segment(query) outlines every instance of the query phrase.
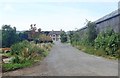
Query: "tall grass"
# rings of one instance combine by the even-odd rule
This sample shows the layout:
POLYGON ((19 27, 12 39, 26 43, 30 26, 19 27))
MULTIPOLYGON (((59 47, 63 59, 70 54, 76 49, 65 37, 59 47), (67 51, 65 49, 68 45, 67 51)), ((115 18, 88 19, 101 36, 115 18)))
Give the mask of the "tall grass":
POLYGON ((8 71, 17 69, 25 67, 30 66, 39 61, 43 59, 42 58, 46 57, 48 55, 48 51, 52 48, 52 45, 50 44, 42 44, 42 47, 41 44, 36 44, 32 42, 24 41, 19 43, 18 43, 11 46, 11 52, 10 52, 12 56, 12 60, 11 58, 10 63, 6 64, 7 63, 3 64, 3 71, 8 71))

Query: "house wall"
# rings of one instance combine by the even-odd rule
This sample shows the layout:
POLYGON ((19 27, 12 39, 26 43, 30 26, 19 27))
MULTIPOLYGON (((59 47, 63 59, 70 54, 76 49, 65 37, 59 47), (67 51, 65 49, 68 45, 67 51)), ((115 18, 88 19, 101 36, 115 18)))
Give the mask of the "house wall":
POLYGON ((54 34, 50 35, 50 37, 51 37, 53 41, 60 41, 60 35, 54 34))

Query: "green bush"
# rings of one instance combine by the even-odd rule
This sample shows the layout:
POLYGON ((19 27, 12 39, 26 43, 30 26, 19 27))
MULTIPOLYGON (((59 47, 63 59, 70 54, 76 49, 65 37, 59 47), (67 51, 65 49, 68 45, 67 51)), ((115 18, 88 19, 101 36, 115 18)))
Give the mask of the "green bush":
POLYGON ((45 52, 45 50, 41 48, 36 45, 32 46, 29 46, 29 51, 28 49, 29 55, 33 56, 30 58, 34 58, 35 57, 35 53, 37 53, 41 55, 45 52))
POLYGON ((94 45, 94 41, 97 36, 96 27, 95 29, 96 25, 94 22, 88 21, 87 26, 88 27, 87 30, 87 40, 89 45, 94 45))
POLYGON ((38 54, 42 55, 40 56, 44 55, 45 50, 41 48, 37 45, 35 43, 31 43, 27 41, 25 41, 12 45, 11 50, 11 54, 15 56, 14 57, 12 60, 12 63, 22 63, 26 61, 27 60, 33 60, 37 55, 38 54))
POLYGON ((29 42, 25 40, 25 41, 17 43, 11 46, 11 54, 14 55, 19 55, 24 49, 30 45, 30 43, 29 42))
POLYGON ((60 37, 62 43, 68 42, 67 41, 67 36, 66 32, 62 31, 62 33, 60 35, 61 39, 60 37))
POLYGON ((15 57, 11 59, 11 63, 20 63, 20 60, 18 56, 15 56, 15 57))
POLYGON ((83 31, 84 30, 79 30, 70 32, 69 36, 70 38, 71 44, 76 47, 79 48, 79 49, 84 51, 90 54, 93 54, 101 56, 106 56, 118 58, 120 57, 120 33, 117 33, 113 31, 114 30, 108 28, 107 30, 99 33, 100 32, 96 32, 95 25, 94 23, 88 23, 88 27, 87 29, 83 31))
POLYGON ((104 50, 105 51, 107 55, 115 56, 118 55, 117 49, 118 50, 120 46, 120 35, 111 30, 108 31, 105 33, 106 32, 98 34, 97 38, 95 40, 95 47, 96 49, 100 48, 104 50))
POLYGON ((39 61, 43 58, 47 56, 48 54, 48 49, 49 49, 53 46, 50 44, 44 44, 42 48, 41 45, 42 44, 36 44, 32 42, 24 41, 17 43, 11 46, 11 55, 13 58, 9 61, 11 62, 7 64, 3 64, 3 71, 8 71, 17 69, 29 66, 39 61))

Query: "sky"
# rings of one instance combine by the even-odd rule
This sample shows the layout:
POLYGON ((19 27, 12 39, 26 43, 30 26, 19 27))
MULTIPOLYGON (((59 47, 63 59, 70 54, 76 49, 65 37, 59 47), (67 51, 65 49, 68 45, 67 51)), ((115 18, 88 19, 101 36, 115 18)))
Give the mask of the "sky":
POLYGON ((115 10, 117 10, 118 6, 118 2, 119 0, 82 0, 1 0, 0 3, 0 11, 1 9, 0 16, 0 26, 5 25, 5 24, 10 25, 13 27, 15 26, 19 31, 28 30, 30 29, 30 25, 32 24, 36 24, 36 27, 42 29, 42 31, 49 31, 53 30, 58 31, 62 29, 63 30, 68 31, 72 30, 79 29, 85 26, 86 22, 86 19, 90 21, 94 21, 110 13, 115 10))

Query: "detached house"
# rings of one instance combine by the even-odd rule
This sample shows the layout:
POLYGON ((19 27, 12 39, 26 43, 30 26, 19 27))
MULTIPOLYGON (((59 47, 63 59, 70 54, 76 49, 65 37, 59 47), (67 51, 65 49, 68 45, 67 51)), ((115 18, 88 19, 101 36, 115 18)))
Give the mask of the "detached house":
POLYGON ((54 41, 60 41, 60 37, 61 31, 50 31, 50 33, 48 34, 52 39, 54 41))
MULTIPOLYGON (((35 32, 33 34, 36 36, 40 34, 45 34, 47 36, 51 37, 52 41, 60 41, 60 37, 62 30, 58 31, 51 30, 53 31, 47 31, 35 32)), ((33 40, 32 37, 32 32, 30 31, 25 31, 28 35, 28 40, 32 40, 31 41, 33 40)))
POLYGON ((62 31, 61 29, 61 31, 57 31, 51 30, 53 31, 42 31, 43 34, 47 34, 46 35, 51 37, 52 39, 52 41, 60 41, 60 35, 62 31))

